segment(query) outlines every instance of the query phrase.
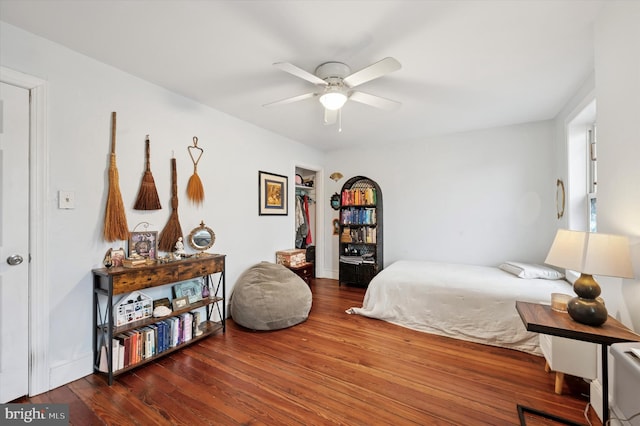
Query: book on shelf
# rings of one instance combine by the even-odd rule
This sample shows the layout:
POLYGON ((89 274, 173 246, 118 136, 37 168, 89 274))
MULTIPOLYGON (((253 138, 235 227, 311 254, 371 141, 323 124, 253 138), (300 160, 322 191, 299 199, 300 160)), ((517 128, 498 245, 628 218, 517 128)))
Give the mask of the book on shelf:
MULTIPOLYGON (((120 354, 119 345, 119 340, 113 337, 111 345, 112 367, 112 371, 117 371, 119 362, 119 352, 120 354)), ((98 370, 102 372, 108 372, 108 356, 107 351, 106 344, 103 344, 101 348, 98 370)))
POLYGON ((191 340, 193 336, 193 315, 189 312, 181 314, 182 320, 183 318, 182 325, 183 343, 191 340))
POLYGON ((123 335, 114 336, 114 340, 117 341, 117 345, 114 344, 114 359, 116 360, 115 364, 114 371, 124 368, 125 360, 125 343, 123 335))
POLYGON ((155 339, 153 328, 149 326, 143 328, 144 344, 144 353, 143 358, 146 359, 151 357, 154 355, 155 339))
POLYGON ((124 363, 125 367, 132 364, 132 346, 134 343, 134 338, 135 332, 129 331, 124 333, 123 332, 125 348, 124 357, 124 363))
POLYGON ((341 211, 340 218, 340 223, 344 225, 375 225, 377 220, 375 208, 349 208, 341 211))
POLYGON ((171 320, 171 347, 174 347, 181 343, 180 337, 181 337, 179 332, 180 326, 179 319, 176 317, 172 317, 171 320))
POLYGON ((354 206, 363 205, 377 205, 377 196, 375 188, 371 187, 366 188, 360 188, 346 189, 342 191, 341 197, 342 205, 356 205, 354 206))
POLYGON ((157 330, 156 347, 156 352, 159 353, 163 352, 165 349, 164 344, 165 322, 163 321, 159 321, 161 322, 156 323, 157 330))
MULTIPOLYGON (((178 316, 170 317, 149 325, 124 332, 113 337, 111 346, 112 362, 112 371, 116 371, 148 359, 182 343, 187 342, 203 334, 199 327, 201 323, 202 313, 198 311, 184 313, 178 316)), ((100 357, 98 361, 98 371, 108 373, 108 355, 106 345, 102 345, 100 353, 100 357)))

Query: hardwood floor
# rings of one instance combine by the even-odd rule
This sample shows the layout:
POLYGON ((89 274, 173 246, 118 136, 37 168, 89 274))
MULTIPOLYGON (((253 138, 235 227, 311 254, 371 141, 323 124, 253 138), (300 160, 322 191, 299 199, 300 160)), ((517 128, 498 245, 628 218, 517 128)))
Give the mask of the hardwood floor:
MULTIPOLYGON (((544 371, 544 359, 520 352, 461 341, 414 331, 381 321, 344 313, 349 307, 361 305, 365 290, 337 285, 336 280, 318 279, 311 284, 314 295, 312 311, 307 321, 291 328, 272 332, 252 332, 228 320, 226 334, 213 336, 119 377, 110 388, 102 375, 91 375, 39 396, 21 399, 17 402, 69 403, 70 423, 74 425, 184 424, 195 425, 323 425, 331 424, 375 425, 518 425, 517 403, 556 414, 576 422, 585 423, 583 413, 588 399, 575 394, 555 395, 554 376, 544 371)), ((590 408, 590 422, 595 425, 601 424, 590 408)))

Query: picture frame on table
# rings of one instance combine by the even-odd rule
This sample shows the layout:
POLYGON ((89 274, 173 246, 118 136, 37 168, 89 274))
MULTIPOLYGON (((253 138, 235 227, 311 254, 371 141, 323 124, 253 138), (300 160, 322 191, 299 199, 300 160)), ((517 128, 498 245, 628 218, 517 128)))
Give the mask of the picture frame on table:
POLYGON ((147 259, 156 260, 158 251, 158 231, 145 231, 143 232, 130 232, 128 250, 129 257, 139 256, 147 259))
POLYGON ((202 285, 201 280, 191 280, 178 283, 173 286, 174 293, 176 298, 187 297, 189 305, 202 300, 202 285))
POLYGON ((189 306, 189 302, 188 297, 184 297, 174 298, 172 302, 172 306, 174 311, 180 310, 185 308, 189 306))
POLYGON ((288 177, 263 171, 259 171, 259 215, 288 215, 288 177))
POLYGON ((111 263, 113 267, 122 267, 123 265, 123 261, 125 258, 125 252, 123 248, 120 248, 116 249, 111 249, 110 253, 111 259, 111 263))

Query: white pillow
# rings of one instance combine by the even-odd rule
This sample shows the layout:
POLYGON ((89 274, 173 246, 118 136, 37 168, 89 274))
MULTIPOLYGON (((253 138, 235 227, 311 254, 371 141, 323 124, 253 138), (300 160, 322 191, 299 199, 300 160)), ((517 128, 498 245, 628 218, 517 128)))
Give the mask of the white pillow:
POLYGON ((500 269, 521 278, 533 279, 537 278, 555 280, 564 278, 564 274, 552 268, 536 264, 531 264, 519 262, 507 261, 499 266, 500 269))

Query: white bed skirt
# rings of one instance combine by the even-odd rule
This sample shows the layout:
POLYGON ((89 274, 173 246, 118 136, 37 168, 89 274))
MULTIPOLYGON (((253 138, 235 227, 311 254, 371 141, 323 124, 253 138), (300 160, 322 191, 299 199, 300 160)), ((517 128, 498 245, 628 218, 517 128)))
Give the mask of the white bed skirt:
POLYGON ((549 304, 551 292, 573 294, 571 284, 563 280, 529 279, 520 278, 494 267, 421 261, 398 261, 383 269, 369 284, 362 306, 348 309, 346 313, 357 314, 390 322, 407 328, 473 342, 513 349, 541 356, 537 333, 527 332, 515 308, 515 300, 549 304))

